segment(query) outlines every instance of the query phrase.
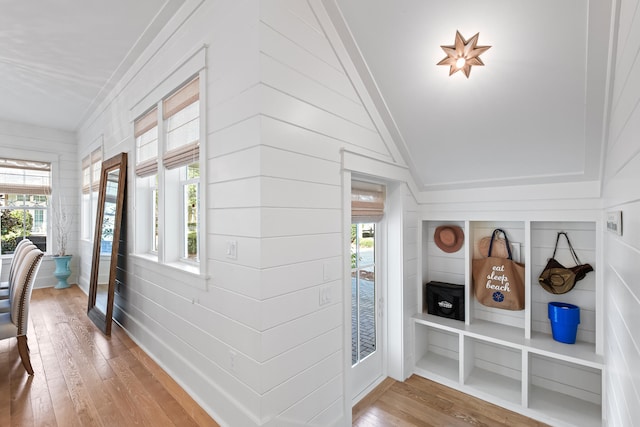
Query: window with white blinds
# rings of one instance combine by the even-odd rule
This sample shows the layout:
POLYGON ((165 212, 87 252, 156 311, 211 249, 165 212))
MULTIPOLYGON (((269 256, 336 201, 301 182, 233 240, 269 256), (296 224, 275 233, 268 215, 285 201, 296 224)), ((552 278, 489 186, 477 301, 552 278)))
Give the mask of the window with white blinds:
POLYGON ((192 269, 199 269, 201 245, 200 232, 203 218, 200 214, 200 200, 203 196, 200 190, 200 171, 201 99, 200 93, 201 77, 197 74, 164 97, 150 110, 134 122, 134 132, 137 154, 136 174, 138 178, 136 185, 136 210, 140 223, 148 224, 148 227, 139 227, 136 233, 136 251, 150 254, 160 262, 174 266, 182 263, 192 269))
POLYGON ((93 227, 95 223, 95 217, 97 213, 97 202, 101 171, 102 159, 102 149, 98 148, 82 159, 82 195, 81 218, 81 235, 82 239, 89 240, 93 238, 93 227))
POLYGON ((99 186, 102 158, 102 149, 96 149, 82 160, 82 190, 83 194, 89 194, 87 193, 98 191, 99 186))
POLYGON ((2 227, 0 238, 1 254, 12 254, 18 242, 27 237, 33 241, 41 250, 46 251, 49 217, 49 201, 52 190, 51 183, 51 163, 18 159, 0 158, 0 212, 2 227))

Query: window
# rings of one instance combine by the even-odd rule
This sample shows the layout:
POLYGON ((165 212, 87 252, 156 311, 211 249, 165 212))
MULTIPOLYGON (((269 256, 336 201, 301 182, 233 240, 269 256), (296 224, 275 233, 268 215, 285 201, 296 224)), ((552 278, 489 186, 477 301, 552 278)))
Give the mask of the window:
POLYGON ((351 256, 352 322, 352 366, 364 359, 376 350, 377 344, 377 327, 375 306, 376 302, 376 283, 375 228, 375 223, 353 223, 351 227, 351 256))
POLYGON ((142 218, 141 224, 152 224, 151 231, 142 227, 138 231, 142 232, 144 245, 140 245, 145 252, 158 253, 158 211, 159 207, 158 199, 158 109, 155 107, 134 123, 134 135, 136 143, 136 154, 137 196, 141 201, 139 207, 142 218))
POLYGON ((376 225, 384 217, 384 187, 377 184, 356 181, 352 181, 351 196, 351 286, 352 296, 351 301, 352 311, 352 366, 358 365, 367 358, 372 359, 378 350, 379 334, 377 320, 378 306, 378 298, 377 293, 379 288, 376 279, 377 269, 377 250, 376 225))
POLYGON ((200 78, 195 77, 162 100, 134 123, 134 134, 136 141, 136 214, 139 218, 138 223, 149 225, 136 231, 136 251, 157 256, 159 262, 170 264, 178 263, 198 264, 200 260, 200 239, 201 227, 200 202, 202 195, 200 191, 200 78))
POLYGON ((51 164, 46 162, 0 158, 0 215, 1 229, 0 240, 1 254, 12 254, 19 241, 26 237, 33 241, 40 249, 46 252, 47 245, 49 210, 49 196, 51 192, 51 164))
POLYGON ((102 152, 99 147, 82 160, 82 225, 82 238, 86 240, 92 240, 97 210, 98 194, 100 180, 102 156, 102 152))

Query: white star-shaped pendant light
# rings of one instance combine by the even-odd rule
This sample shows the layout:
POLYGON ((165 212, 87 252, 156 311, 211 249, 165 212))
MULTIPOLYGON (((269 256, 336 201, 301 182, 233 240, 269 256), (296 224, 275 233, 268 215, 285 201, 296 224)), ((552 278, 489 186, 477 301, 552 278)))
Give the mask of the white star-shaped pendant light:
POLYGON ((441 46, 447 56, 436 65, 450 65, 450 76, 461 70, 468 78, 473 65, 481 66, 485 65, 479 57, 479 56, 492 46, 477 46, 479 32, 467 41, 458 31, 456 31, 455 44, 450 46, 441 46))

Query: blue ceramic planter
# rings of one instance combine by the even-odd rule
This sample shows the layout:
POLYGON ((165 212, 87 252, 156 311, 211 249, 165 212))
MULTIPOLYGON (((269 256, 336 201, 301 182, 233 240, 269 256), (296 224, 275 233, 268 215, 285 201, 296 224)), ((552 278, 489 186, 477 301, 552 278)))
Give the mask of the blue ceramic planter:
POLYGON ((60 289, 67 288, 70 286, 67 282, 68 277, 71 275, 70 264, 72 255, 66 255, 62 256, 54 256, 53 259, 55 263, 56 268, 53 275, 57 278, 58 282, 55 286, 56 289, 60 289))

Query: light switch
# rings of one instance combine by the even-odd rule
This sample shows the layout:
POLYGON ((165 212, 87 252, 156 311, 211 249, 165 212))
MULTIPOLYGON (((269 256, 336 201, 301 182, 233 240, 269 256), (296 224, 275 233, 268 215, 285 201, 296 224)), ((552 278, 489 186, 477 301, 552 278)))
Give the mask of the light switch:
POLYGON ((237 241, 233 240, 229 241, 227 241, 226 246, 226 257, 230 259, 237 259, 237 241))

